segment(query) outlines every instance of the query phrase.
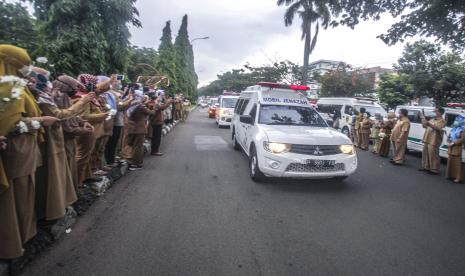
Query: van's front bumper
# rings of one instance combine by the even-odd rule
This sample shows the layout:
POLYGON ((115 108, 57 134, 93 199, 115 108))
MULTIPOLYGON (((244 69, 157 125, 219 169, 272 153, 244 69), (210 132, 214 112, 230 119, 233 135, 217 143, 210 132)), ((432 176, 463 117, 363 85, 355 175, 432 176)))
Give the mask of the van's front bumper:
POLYGON ((291 153, 273 154, 263 149, 258 157, 259 167, 263 174, 272 177, 295 178, 308 178, 310 179, 342 177, 348 176, 354 173, 358 166, 357 154, 350 155, 344 154, 340 154, 324 156, 313 156, 291 153), (335 167, 315 167, 308 164, 308 160, 316 160, 335 161, 335 167))
POLYGON ((232 121, 232 115, 220 115, 222 116, 218 116, 218 124, 221 126, 230 126, 232 121))

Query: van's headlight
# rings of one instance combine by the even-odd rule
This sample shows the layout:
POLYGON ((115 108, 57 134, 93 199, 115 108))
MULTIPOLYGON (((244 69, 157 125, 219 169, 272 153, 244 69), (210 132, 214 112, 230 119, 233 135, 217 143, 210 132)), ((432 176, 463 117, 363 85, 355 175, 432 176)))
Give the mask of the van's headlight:
POLYGON ((340 147, 340 151, 345 154, 351 155, 355 154, 354 146, 352 145, 341 145, 340 147))
POLYGON ((289 152, 291 149, 291 145, 289 144, 282 143, 264 142, 264 149, 272 153, 277 154, 289 152))

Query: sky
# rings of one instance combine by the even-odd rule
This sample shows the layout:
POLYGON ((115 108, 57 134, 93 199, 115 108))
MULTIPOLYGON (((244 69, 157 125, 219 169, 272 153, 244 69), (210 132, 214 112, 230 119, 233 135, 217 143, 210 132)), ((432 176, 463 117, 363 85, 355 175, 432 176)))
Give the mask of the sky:
MULTIPOLYGON (((240 68, 247 62, 253 65, 269 64, 271 60, 289 60, 298 64, 303 64, 303 50, 304 44, 301 38, 300 21, 297 17, 292 27, 285 27, 283 18, 286 8, 277 6, 275 0, 137 0, 136 5, 140 13, 140 17, 143 27, 139 28, 131 27, 131 43, 137 46, 158 48, 164 25, 169 19, 172 24, 173 40, 177 34, 183 15, 188 14, 189 18, 189 33, 191 39, 209 36, 209 40, 198 40, 193 42, 196 70, 199 77, 199 85, 203 86, 216 79, 217 75, 232 69, 240 68)), ((388 15, 383 15, 380 21, 373 21, 363 22, 356 26, 354 30, 343 26, 320 31, 316 47, 310 58, 310 62, 321 59, 340 60, 359 67, 370 67, 379 66, 390 68, 397 60, 401 56, 404 44, 397 44, 393 46, 386 46, 377 36, 387 31, 396 20, 388 15)), ((14 0, 7 0, 7 2, 17 2, 14 0)))
MULTIPOLYGON (((216 79, 216 75, 234 68, 239 68, 247 62, 253 65, 262 65, 268 63, 272 60, 289 60, 299 64, 303 64, 303 43, 301 39, 300 21, 297 17, 292 27, 285 27, 283 19, 285 7, 278 7, 275 0, 156 0, 138 0, 136 4, 139 11, 143 28, 131 28, 132 36, 131 41, 135 46, 158 47, 162 29, 166 21, 170 20, 172 24, 173 39, 176 35, 183 15, 188 13, 190 38, 210 36, 209 40, 198 40, 193 42, 196 69, 201 87, 216 79)), ((362 67, 380 66, 390 68, 402 54, 404 44, 399 44, 389 47, 376 37, 388 30, 396 20, 386 14, 378 21, 364 22, 356 26, 354 30, 343 26, 320 31, 316 47, 310 58, 310 62, 322 59, 338 60, 362 67)))

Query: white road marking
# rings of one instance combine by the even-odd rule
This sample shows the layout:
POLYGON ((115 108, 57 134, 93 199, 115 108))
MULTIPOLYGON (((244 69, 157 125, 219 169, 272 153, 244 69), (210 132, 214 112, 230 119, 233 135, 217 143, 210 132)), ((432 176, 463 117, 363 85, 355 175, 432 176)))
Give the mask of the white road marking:
POLYGON ((202 151, 207 151, 224 150, 228 148, 228 144, 227 143, 224 139, 219 136, 195 136, 194 141, 197 150, 202 151))

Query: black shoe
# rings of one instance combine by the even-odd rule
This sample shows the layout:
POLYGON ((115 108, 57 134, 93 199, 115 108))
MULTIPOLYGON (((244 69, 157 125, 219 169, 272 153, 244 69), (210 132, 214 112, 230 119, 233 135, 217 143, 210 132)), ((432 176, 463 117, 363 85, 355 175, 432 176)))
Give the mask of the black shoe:
POLYGON ((418 171, 424 172, 428 172, 429 170, 423 168, 419 168, 421 169, 418 169, 418 171))
POLYGON ((92 183, 101 181, 104 179, 101 177, 92 177, 83 181, 85 183, 92 183))
POLYGON ((439 173, 437 172, 432 171, 428 171, 428 174, 433 175, 439 175, 439 173))

